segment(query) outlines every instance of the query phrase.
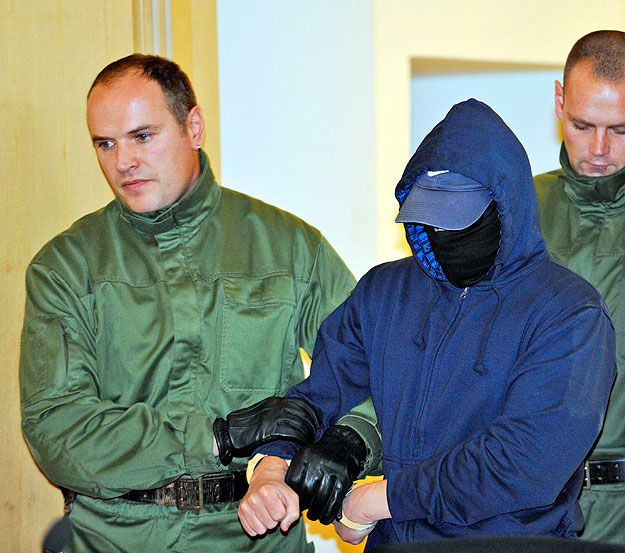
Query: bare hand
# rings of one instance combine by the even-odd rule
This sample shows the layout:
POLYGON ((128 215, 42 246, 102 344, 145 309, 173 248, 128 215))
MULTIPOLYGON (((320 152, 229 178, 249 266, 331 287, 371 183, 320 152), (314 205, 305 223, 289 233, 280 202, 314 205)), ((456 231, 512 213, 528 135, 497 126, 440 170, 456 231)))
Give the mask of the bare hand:
POLYGON ((300 513, 298 496, 284 481, 284 477, 288 468, 287 462, 278 457, 268 456, 258 464, 250 480, 250 486, 239 506, 238 513, 240 521, 246 533, 251 536, 261 535, 274 528, 280 523, 280 528, 284 531, 288 530, 292 523, 299 519, 300 513))

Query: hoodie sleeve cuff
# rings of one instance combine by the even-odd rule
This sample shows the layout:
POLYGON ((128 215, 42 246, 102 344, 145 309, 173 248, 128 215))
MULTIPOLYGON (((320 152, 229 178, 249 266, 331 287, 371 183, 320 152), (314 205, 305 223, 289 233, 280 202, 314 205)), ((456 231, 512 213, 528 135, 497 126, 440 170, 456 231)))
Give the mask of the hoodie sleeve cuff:
POLYGON ((285 459, 292 459, 300 448, 298 445, 288 441, 276 441, 265 444, 255 450, 254 454, 259 453, 266 455, 276 456, 285 459))

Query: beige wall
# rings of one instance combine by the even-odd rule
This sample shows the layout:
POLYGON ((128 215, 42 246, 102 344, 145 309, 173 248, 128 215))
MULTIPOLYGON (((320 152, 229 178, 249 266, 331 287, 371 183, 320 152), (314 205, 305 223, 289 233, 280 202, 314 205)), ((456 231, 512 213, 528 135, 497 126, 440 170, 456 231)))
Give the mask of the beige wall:
MULTIPOLYGON (((33 461, 21 435, 19 409, 18 359, 24 299, 24 272, 29 261, 45 242, 81 216, 100 207, 112 199, 112 195, 99 169, 85 123, 85 95, 95 75, 106 64, 135 50, 138 28, 151 37, 151 18, 133 19, 139 8, 150 8, 151 0, 27 0, 0 0, 0 145, 0 181, 2 188, 0 207, 0 291, 0 349, 3 353, 4 374, 0 394, 0 553, 31 553, 40 550, 42 537, 47 527, 62 511, 61 495, 42 475, 33 461)), ((173 33, 174 56, 184 53, 183 67, 194 76, 199 100, 209 123, 207 146, 212 159, 218 162, 219 149, 216 56, 215 0, 176 0, 173 4, 179 11, 173 33)), ((142 51, 150 52, 151 41, 147 40, 142 51)))
POLYGON ((378 207, 378 258, 380 262, 410 255, 401 226, 393 223, 398 208, 392 193, 410 156, 410 125, 411 117, 410 94, 411 60, 415 58, 440 58, 511 63, 562 65, 573 43, 587 32, 600 29, 625 29, 625 2, 621 0, 602 0, 601 9, 585 0, 375 0, 376 133, 377 143, 378 207))

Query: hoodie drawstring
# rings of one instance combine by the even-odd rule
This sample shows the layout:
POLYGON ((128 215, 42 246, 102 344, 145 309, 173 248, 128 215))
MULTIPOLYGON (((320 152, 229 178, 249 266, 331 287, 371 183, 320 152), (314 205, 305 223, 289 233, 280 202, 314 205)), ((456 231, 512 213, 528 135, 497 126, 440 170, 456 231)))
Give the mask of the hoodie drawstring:
POLYGON ((483 356, 493 327, 501 307, 501 294, 497 286, 497 281, 502 265, 498 264, 495 268, 493 275, 490 281, 491 286, 497 298, 495 308, 491 314, 485 330, 481 337, 473 370, 482 375, 486 374, 488 370, 482 361, 483 356))
POLYGON ((426 309, 421 312, 419 323, 417 325, 417 331, 412 341, 422 350, 425 346, 426 342, 424 334, 426 325, 434 305, 438 300, 442 293, 440 286, 435 279, 428 279, 429 283, 429 291, 433 289, 432 297, 428 303, 426 309))

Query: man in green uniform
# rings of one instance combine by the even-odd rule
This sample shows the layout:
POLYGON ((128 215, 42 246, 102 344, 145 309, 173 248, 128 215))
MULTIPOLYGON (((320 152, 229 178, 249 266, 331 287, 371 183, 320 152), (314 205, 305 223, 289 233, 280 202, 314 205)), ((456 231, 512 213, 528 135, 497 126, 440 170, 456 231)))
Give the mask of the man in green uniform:
MULTIPOLYGON (((87 121, 99 162, 116 198, 109 205, 81 219, 45 245, 32 261, 26 275, 27 295, 20 366, 23 431, 37 463, 52 482, 64 488, 74 528, 74 543, 65 552, 105 552, 312 551, 302 524, 285 535, 278 532, 254 541, 243 532, 237 518, 238 501, 245 492, 246 453, 237 446, 246 443, 223 422, 229 413, 270 396, 280 396, 304 377, 299 348, 311 353, 319 324, 349 293, 355 283, 351 274, 321 234, 298 218, 239 193, 220 187, 214 180, 207 156, 201 151, 205 122, 188 79, 176 64, 162 58, 136 54, 110 64, 97 77, 88 95, 87 121), (212 427, 218 418, 230 445, 227 453, 217 449, 212 427)), ((356 407, 343 421, 368 445, 365 472, 379 459, 379 439, 370 405, 356 407)), ((249 424, 259 427, 271 417, 271 404, 260 404, 249 424)))
POLYGON ((618 374, 611 396, 602 432, 588 460, 585 483, 580 502, 585 519, 585 526, 581 536, 585 539, 610 541, 625 544, 625 33, 617 31, 596 31, 583 37, 575 44, 566 61, 563 83, 556 81, 555 100, 556 114, 561 121, 564 140, 560 155, 561 169, 535 177, 540 209, 541 229, 553 257, 591 282, 603 296, 615 325, 618 374))

